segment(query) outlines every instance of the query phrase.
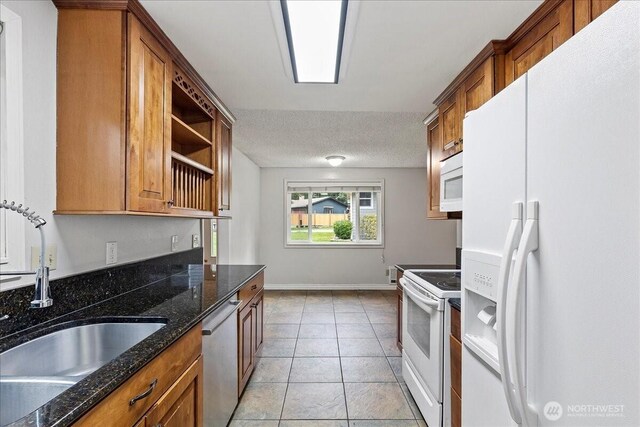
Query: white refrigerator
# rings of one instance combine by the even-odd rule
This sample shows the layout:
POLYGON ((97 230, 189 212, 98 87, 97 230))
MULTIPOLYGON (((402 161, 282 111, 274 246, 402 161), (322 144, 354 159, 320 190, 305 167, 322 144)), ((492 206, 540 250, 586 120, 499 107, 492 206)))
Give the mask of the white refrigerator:
POLYGON ((477 110, 464 119, 463 247, 462 274, 463 297, 462 420, 463 426, 640 426, 640 2, 621 1, 477 110))

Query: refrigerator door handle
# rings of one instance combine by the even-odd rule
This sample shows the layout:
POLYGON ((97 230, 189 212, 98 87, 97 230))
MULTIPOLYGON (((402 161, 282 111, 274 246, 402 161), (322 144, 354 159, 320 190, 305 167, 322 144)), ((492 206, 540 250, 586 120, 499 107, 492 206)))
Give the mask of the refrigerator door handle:
POLYGON ((511 371, 507 354, 511 351, 507 346, 505 322, 509 275, 510 273, 513 255, 517 248, 522 232, 522 218, 523 202, 514 202, 512 208, 512 218, 506 238, 502 255, 498 278, 497 323, 497 337, 498 359, 504 392, 512 419, 518 424, 521 424, 521 411, 516 405, 517 399, 515 395, 515 390, 513 386, 511 371))
POLYGON ((524 308, 523 293, 527 261, 530 254, 538 249, 538 201, 529 201, 527 205, 527 219, 516 255, 513 277, 513 289, 507 294, 506 320, 507 318, 506 329, 507 341, 509 348, 514 350, 508 352, 509 365, 514 369, 513 382, 519 407, 522 412, 522 425, 529 427, 537 425, 535 410, 528 405, 526 389, 524 385, 524 356, 518 339, 521 335, 523 316, 519 309, 524 308))

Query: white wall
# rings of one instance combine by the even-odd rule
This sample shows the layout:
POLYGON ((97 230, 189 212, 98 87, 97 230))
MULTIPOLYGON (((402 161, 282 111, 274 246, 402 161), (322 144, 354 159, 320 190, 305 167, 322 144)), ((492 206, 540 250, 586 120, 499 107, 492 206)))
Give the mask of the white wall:
POLYGON ((232 155, 232 183, 231 208, 229 212, 222 212, 232 216, 231 220, 218 219, 218 243, 219 263, 226 264, 258 264, 258 248, 261 207, 260 168, 243 153, 234 148, 232 155))
MULTIPOLYGON (((51 1, 2 1, 3 4, 22 17, 23 33, 24 138, 25 205, 29 206, 47 220, 45 231, 48 243, 57 245, 58 255, 58 269, 52 272, 51 278, 64 276, 105 266, 105 242, 118 241, 118 263, 133 261, 170 253, 170 235, 179 235, 179 250, 185 250, 191 247, 191 235, 200 232, 200 221, 191 219, 176 219, 121 216, 54 216, 56 188, 56 53, 57 11, 51 1)), ((30 246, 40 246, 39 234, 30 224, 26 229, 26 246, 25 261, 30 258, 30 246)), ((33 283, 33 276, 25 276, 20 280, 0 283, 0 290, 33 283)))
POLYGON ((350 168, 262 168, 261 172, 260 239, 260 262, 267 265, 265 280, 272 288, 281 285, 359 285, 378 285, 387 283, 385 272, 386 266, 398 263, 455 263, 456 227, 455 221, 435 221, 426 219, 426 169, 408 168, 384 168, 378 169, 350 168), (283 184, 285 179, 325 179, 362 180, 385 179, 385 249, 351 248, 284 248, 284 195, 283 184))

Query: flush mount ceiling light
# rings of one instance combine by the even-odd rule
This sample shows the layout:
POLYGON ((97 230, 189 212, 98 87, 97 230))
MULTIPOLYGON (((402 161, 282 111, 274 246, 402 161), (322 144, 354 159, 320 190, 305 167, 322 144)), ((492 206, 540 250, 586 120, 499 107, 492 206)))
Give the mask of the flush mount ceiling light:
POLYGON ((340 166, 345 159, 345 157, 344 156, 332 155, 334 156, 330 156, 326 157, 326 159, 329 163, 331 166, 335 167, 340 166))
POLYGON ((344 36, 348 0, 319 0, 315 1, 293 0, 280 0, 294 78, 295 83, 338 83, 344 36))

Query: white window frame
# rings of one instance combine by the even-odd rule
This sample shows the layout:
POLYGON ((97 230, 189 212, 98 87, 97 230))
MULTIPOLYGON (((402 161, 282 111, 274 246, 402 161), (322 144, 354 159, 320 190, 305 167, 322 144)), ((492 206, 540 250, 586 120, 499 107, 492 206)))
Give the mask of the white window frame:
MULTIPOLYGON (((6 115, 2 114, 0 120, 6 120, 6 137, 2 139, 0 158, 0 198, 19 203, 24 203, 23 146, 23 96, 22 63, 22 21, 20 16, 12 11, 4 5, 0 4, 0 20, 4 23, 3 32, 0 37, 4 38, 5 48, 5 77, 7 82, 4 95, 6 102, 6 115)), ((0 213, 0 268, 7 271, 24 269, 25 259, 25 220, 18 215, 2 209, 0 213)))
POLYGON ((284 207, 284 248, 325 248, 329 249, 348 248, 367 248, 374 249, 384 248, 385 223, 384 218, 384 208, 385 188, 383 179, 363 181, 325 180, 306 181, 302 180, 285 179, 283 191, 284 207), (353 229, 352 233, 356 240, 351 242, 336 242, 318 243, 311 242, 312 227, 308 227, 309 237, 308 241, 291 241, 291 221, 290 190, 292 186, 310 188, 307 192, 308 206, 307 211, 308 219, 307 223, 310 224, 313 207, 312 202, 312 193, 326 192, 325 187, 343 187, 347 188, 370 187, 380 187, 380 194, 378 202, 374 208, 379 216, 377 222, 379 241, 359 241, 359 225, 360 220, 359 213, 359 191, 355 190, 356 197, 352 197, 351 212, 358 214, 358 219, 353 222, 353 229))

